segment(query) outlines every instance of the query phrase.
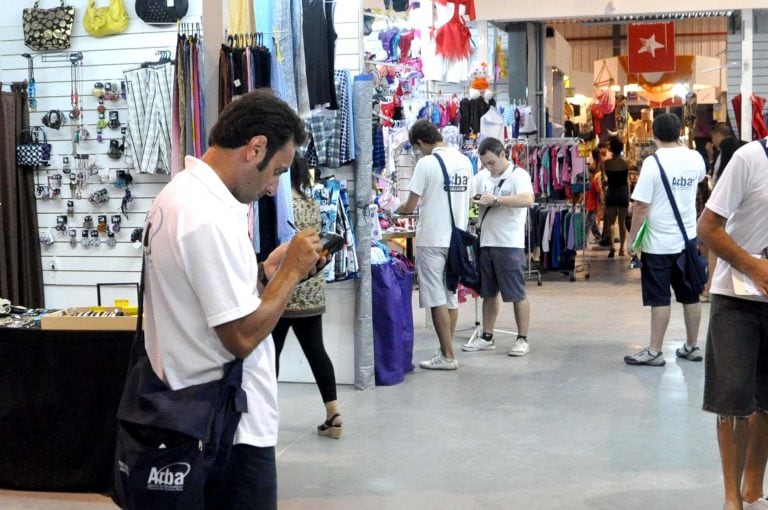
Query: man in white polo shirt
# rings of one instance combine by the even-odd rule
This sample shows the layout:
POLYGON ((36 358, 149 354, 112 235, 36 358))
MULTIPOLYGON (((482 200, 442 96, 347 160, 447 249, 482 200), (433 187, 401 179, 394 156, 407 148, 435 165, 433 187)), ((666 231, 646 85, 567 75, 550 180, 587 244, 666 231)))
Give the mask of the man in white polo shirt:
POLYGON ((485 168, 475 176, 473 187, 475 202, 480 204, 480 262, 481 282, 480 295, 483 299, 483 332, 481 336, 474 336, 461 349, 470 352, 495 349, 493 333, 499 310, 499 293, 504 302, 512 302, 518 332, 516 340, 508 354, 512 356, 525 356, 530 350, 527 339, 530 311, 530 305, 527 299, 524 271, 525 261, 525 232, 528 209, 534 200, 530 174, 524 169, 513 164, 507 160, 502 141, 490 137, 483 140, 478 149, 478 155, 485 168))
MULTIPOLYGON (((309 230, 298 233, 291 242, 276 249, 260 267, 248 235, 247 204, 276 192, 279 176, 290 168, 296 148, 306 137, 301 119, 283 102, 264 89, 244 95, 224 108, 210 134, 209 148, 200 160, 187 156, 184 169, 158 194, 147 217, 148 240, 145 285, 145 345, 154 372, 174 390, 223 378, 223 366, 236 358, 243 359, 242 388, 247 396, 248 412, 241 416, 221 486, 215 487, 218 508, 271 510, 277 508, 275 450, 278 428, 277 384, 275 373, 275 352, 270 333, 279 319, 297 282, 316 271, 321 244, 316 232, 309 230)), ((206 501, 212 491, 206 485, 206 501)))

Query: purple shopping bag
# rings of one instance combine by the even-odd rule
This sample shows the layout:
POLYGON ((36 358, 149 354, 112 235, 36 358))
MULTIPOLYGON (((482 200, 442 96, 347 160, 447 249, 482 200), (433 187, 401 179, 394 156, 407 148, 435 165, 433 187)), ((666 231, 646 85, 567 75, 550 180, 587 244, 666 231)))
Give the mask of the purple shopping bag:
POLYGON ((385 263, 371 266, 372 282, 372 295, 375 379, 377 385, 393 385, 404 381, 404 372, 412 370, 413 330, 410 290, 412 285, 413 273, 401 262, 395 260, 385 263), (407 299, 403 299, 408 286, 407 299))

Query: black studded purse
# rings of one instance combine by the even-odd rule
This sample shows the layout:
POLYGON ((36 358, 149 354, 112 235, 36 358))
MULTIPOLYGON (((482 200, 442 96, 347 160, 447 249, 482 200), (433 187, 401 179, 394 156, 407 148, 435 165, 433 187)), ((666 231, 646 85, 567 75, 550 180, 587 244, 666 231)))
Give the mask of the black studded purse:
POLYGON ((35 0, 33 8, 23 8, 22 21, 25 45, 30 48, 37 51, 58 50, 69 48, 73 25, 75 17, 75 7, 64 4, 64 0, 60 0, 60 6, 48 9, 39 9, 39 0, 35 0))
POLYGON ((188 0, 136 0, 135 7, 136 13, 144 22, 149 24, 158 23, 174 23, 186 15, 188 8, 188 0))

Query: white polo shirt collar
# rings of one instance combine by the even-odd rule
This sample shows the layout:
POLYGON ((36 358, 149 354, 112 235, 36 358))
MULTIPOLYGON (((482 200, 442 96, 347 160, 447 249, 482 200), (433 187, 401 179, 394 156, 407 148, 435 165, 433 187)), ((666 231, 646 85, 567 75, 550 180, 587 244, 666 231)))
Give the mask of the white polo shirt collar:
POLYGON ((185 156, 185 170, 190 172, 192 176, 199 180, 212 194, 230 208, 235 209, 245 209, 247 212, 248 204, 244 204, 238 201, 232 194, 215 171, 208 164, 201 160, 191 156, 185 156))

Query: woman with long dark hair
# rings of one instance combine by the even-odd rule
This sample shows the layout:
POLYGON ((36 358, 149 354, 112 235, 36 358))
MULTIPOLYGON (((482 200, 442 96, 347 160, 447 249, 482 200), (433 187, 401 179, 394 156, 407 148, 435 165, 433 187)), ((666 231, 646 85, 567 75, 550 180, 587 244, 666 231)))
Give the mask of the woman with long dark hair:
MULTIPOLYGON (((318 434, 338 439, 342 431, 342 421, 338 407, 334 367, 324 347, 323 340, 322 315, 325 311, 325 284, 323 272, 319 271, 316 275, 297 285, 284 313, 272 332, 276 350, 276 368, 279 375, 279 359, 289 328, 293 329, 314 376, 326 409, 326 419, 318 428, 318 434)), ((319 206, 307 194, 310 189, 310 179, 307 161, 297 153, 290 170, 296 227, 300 230, 312 228, 319 232, 322 224, 319 206)))

